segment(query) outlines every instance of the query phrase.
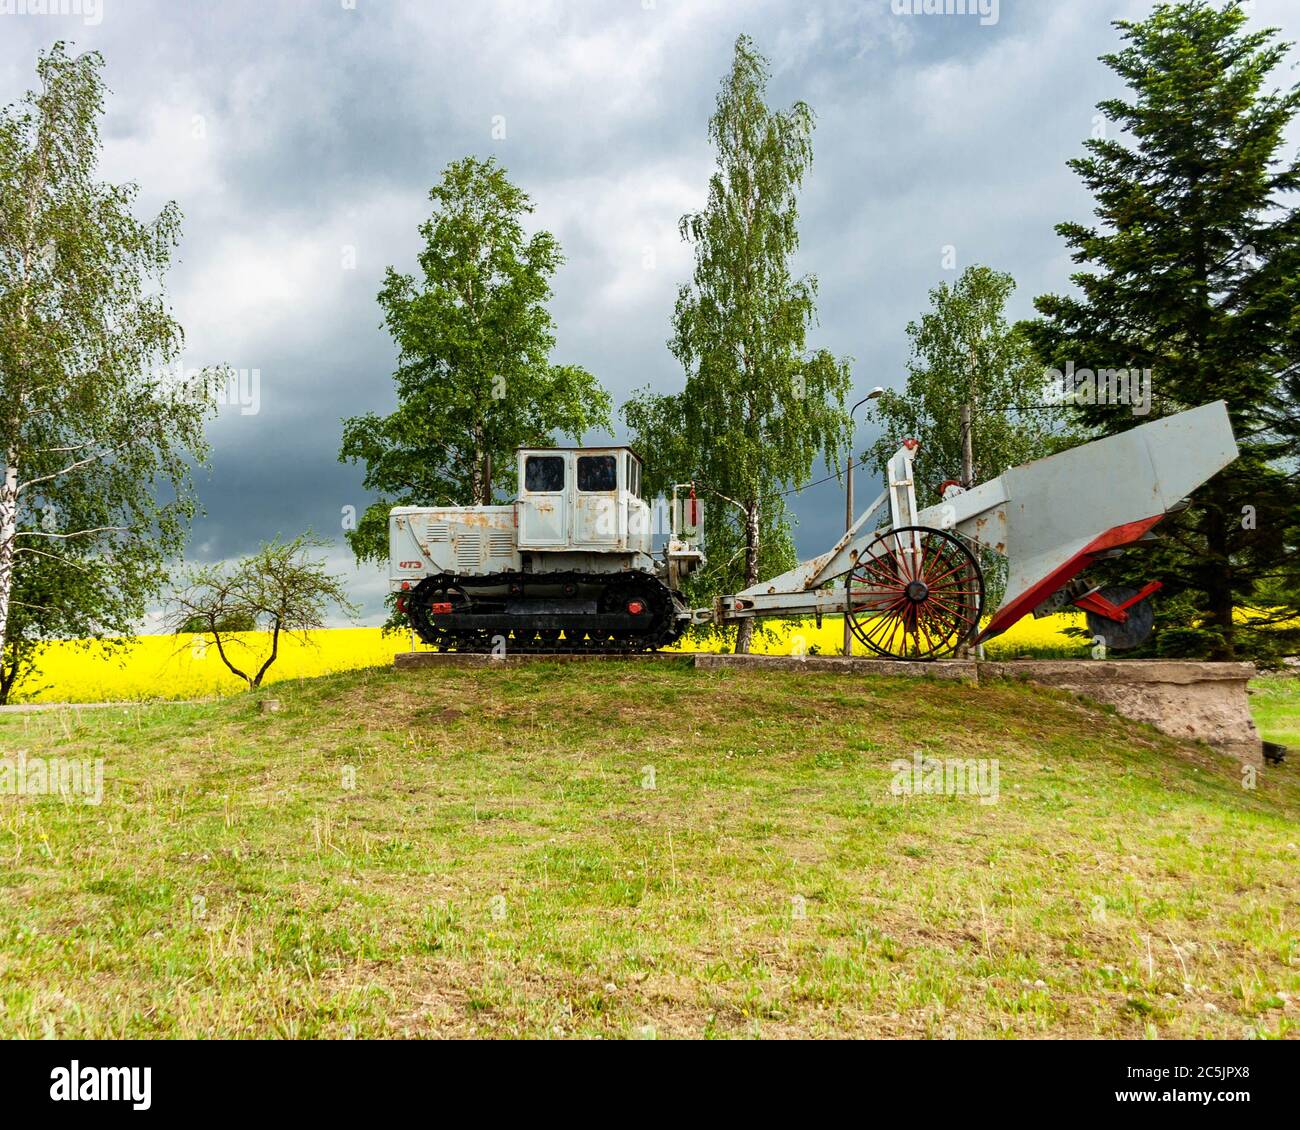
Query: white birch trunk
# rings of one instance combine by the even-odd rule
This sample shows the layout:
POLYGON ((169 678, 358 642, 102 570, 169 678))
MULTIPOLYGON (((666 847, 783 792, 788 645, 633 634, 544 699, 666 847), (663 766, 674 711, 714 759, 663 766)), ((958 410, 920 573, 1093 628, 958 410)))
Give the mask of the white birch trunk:
POLYGON ((9 452, 5 462, 3 484, 0 488, 0 655, 2 655, 7 638, 9 611, 12 593, 17 529, 18 497, 18 470, 15 453, 9 452))

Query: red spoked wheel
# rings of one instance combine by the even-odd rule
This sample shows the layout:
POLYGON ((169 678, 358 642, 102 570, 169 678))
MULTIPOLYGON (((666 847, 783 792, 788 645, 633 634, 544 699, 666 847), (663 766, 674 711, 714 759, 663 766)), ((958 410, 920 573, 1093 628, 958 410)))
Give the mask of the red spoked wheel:
POLYGON ((905 527, 884 532, 873 541, 847 579, 848 615, 853 636, 876 654, 890 659, 933 660, 952 653, 977 632, 984 605, 984 583, 977 560, 963 541, 946 531, 925 527, 905 527))

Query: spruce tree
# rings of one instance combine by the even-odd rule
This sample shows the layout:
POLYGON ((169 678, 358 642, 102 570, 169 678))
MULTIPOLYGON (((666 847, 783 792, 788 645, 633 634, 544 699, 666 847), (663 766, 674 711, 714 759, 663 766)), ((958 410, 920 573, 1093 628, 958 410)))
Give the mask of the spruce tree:
MULTIPOLYGON (((1190 508, 1161 524, 1162 539, 1149 554, 1129 556, 1111 567, 1113 576, 1133 581, 1150 575, 1164 580, 1155 645, 1163 654, 1192 654, 1224 659, 1295 646, 1276 626, 1300 612, 1300 570, 1297 566, 1300 373, 1300 216, 1293 196, 1300 185, 1300 161, 1284 151, 1284 133, 1300 105, 1300 88, 1276 90, 1271 77, 1288 55, 1275 29, 1249 30, 1240 7, 1196 2, 1160 4, 1144 22, 1117 21, 1125 45, 1102 59, 1128 86, 1127 94, 1098 104, 1114 131, 1084 143, 1089 154, 1070 163, 1096 197, 1096 224, 1063 223, 1057 229, 1074 251, 1076 295, 1040 297, 1035 304, 1043 317, 1028 327, 1041 356, 1055 367, 1151 369, 1154 395, 1151 419, 1221 398, 1227 403, 1242 457, 1197 492, 1190 508), (1233 616, 1236 609, 1272 606, 1260 618, 1233 616)), ((1097 404, 1077 410, 1090 436, 1115 433, 1144 422, 1128 405, 1097 404)), ((1076 484, 1080 491, 1112 489, 1104 482, 1076 484)))

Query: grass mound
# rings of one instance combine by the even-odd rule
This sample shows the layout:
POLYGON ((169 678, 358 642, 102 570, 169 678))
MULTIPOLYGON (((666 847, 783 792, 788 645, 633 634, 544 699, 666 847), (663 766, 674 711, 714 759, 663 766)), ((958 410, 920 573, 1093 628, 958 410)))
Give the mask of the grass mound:
POLYGON ((103 804, 0 796, 0 1035, 26 1037, 452 1035, 603 1036, 1283 1036, 1297 1033, 1300 774, 1294 764, 1266 772, 1252 791, 1229 761, 1059 694, 1018 685, 967 687, 888 679, 741 671, 699 672, 673 664, 534 665, 487 670, 361 671, 272 687, 282 711, 263 715, 250 695, 202 705, 0 716, 5 756, 103 758, 103 804), (899 769, 920 756, 997 767, 997 797, 898 794, 899 769))

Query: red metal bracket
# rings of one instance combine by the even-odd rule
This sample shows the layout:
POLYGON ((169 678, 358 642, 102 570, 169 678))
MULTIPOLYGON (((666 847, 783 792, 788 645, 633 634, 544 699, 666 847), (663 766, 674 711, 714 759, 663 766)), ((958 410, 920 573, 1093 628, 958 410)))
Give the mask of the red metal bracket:
POLYGON ((1076 607, 1092 612, 1110 620, 1122 623, 1128 620, 1128 609, 1162 588, 1164 584, 1160 581, 1154 581, 1149 583, 1121 604, 1117 604, 1104 598, 1096 591, 1086 594, 1073 602, 1076 607))

